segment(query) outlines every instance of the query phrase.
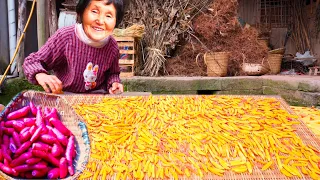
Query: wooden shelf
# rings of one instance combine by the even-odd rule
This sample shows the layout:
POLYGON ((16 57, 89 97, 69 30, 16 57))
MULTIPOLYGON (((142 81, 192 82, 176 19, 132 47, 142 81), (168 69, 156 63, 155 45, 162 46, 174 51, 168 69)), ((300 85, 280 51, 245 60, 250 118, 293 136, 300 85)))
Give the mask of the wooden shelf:
POLYGON ((134 64, 136 51, 135 50, 135 39, 132 37, 115 37, 115 39, 117 42, 119 48, 119 52, 121 56, 125 55, 126 56, 125 59, 119 59, 119 64, 123 69, 127 69, 127 71, 121 71, 120 73, 120 77, 130 77, 134 76, 134 64))

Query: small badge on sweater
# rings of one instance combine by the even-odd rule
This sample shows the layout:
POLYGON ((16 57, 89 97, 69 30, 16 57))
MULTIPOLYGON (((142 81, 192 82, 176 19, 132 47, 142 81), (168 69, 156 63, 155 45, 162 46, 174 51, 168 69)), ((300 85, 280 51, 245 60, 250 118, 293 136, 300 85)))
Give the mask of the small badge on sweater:
POLYGON ((99 66, 97 65, 96 64, 93 68, 93 64, 90 62, 89 62, 86 67, 85 71, 83 73, 85 85, 85 89, 88 90, 94 89, 96 86, 96 82, 98 70, 99 66))

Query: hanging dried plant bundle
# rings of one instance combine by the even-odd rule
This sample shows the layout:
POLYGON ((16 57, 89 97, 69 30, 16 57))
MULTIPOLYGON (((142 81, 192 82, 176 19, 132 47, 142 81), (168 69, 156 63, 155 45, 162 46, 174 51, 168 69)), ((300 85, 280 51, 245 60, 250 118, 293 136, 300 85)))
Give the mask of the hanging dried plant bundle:
POLYGON ((117 29, 119 28, 114 29, 113 34, 114 36, 119 37, 125 37, 127 36, 137 38, 139 39, 142 38, 142 37, 145 32, 145 26, 143 25, 133 24, 133 25, 125 29, 117 29))

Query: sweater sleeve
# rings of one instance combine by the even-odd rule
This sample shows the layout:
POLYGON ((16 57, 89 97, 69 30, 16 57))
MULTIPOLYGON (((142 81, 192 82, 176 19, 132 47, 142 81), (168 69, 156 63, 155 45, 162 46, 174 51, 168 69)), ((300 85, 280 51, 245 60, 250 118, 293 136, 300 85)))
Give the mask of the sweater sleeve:
POLYGON ((64 29, 62 28, 57 31, 54 35, 50 37, 47 41, 39 50, 39 51, 32 53, 27 57, 25 59, 23 65, 23 67, 25 75, 29 82, 34 83, 32 84, 37 84, 37 80, 35 79, 35 75, 39 73, 47 73, 55 67, 63 59, 64 55, 65 48, 67 40, 65 33, 63 33, 64 29))
POLYGON ((111 86, 112 88, 112 84, 115 82, 119 82, 118 83, 122 82, 120 80, 119 73, 120 75, 119 59, 119 52, 115 53, 117 54, 114 58, 114 59, 110 68, 109 71, 107 79, 107 92, 111 86))

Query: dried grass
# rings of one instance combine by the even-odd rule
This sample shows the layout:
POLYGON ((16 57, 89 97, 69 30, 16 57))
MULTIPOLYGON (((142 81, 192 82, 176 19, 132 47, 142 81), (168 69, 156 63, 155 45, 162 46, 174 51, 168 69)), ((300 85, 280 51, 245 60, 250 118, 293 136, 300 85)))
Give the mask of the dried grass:
MULTIPOLYGON (((183 50, 182 51, 178 51, 176 56, 172 62, 167 63, 166 67, 170 75, 187 75, 192 76, 202 74, 193 72, 195 68, 183 68, 187 62, 190 64, 194 64, 196 53, 204 53, 208 51, 217 52, 225 51, 230 52, 230 56, 228 68, 228 76, 246 75, 242 71, 241 66, 244 61, 248 63, 261 63, 263 59, 267 60, 268 48, 267 46, 258 42, 259 33, 254 27, 246 28, 242 28, 238 22, 237 16, 238 2, 235 0, 228 1, 222 0, 215 0, 207 9, 207 11, 199 15, 193 20, 194 36, 196 36, 206 48, 203 48, 198 41, 192 41, 197 43, 196 49, 192 51, 193 55, 183 50), (179 62, 182 68, 178 68, 179 62), (175 68, 171 68, 172 64, 175 68), (177 71, 181 69, 180 73, 177 71)), ((188 49, 189 44, 182 44, 187 47, 182 49, 188 49)), ((263 61, 266 66, 268 61, 263 61)))

